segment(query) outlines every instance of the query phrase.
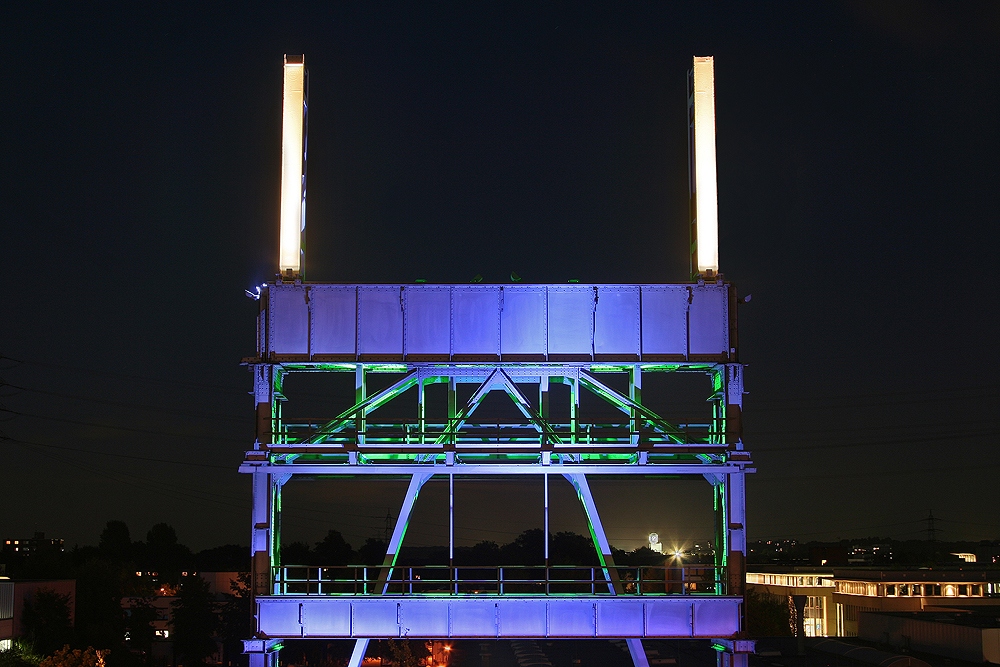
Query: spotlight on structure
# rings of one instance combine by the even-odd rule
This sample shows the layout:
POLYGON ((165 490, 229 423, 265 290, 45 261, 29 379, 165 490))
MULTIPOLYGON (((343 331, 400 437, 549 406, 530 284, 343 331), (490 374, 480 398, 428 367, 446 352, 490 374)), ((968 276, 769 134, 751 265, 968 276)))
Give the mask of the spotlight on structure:
POLYGON ((305 171, 307 139, 307 74, 303 55, 286 55, 284 59, 280 209, 279 269, 282 278, 298 279, 302 277, 303 271, 305 220, 305 171))
POLYGON ((694 57, 692 69, 689 76, 689 180, 691 200, 691 273, 699 278, 714 279, 719 272, 718 233, 718 214, 714 77, 714 58, 710 56, 694 57))

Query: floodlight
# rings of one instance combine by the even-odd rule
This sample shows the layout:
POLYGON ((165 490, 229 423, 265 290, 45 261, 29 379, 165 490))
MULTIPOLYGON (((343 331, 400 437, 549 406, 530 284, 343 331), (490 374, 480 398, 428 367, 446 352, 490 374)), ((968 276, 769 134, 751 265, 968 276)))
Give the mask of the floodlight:
POLYGON ((693 58, 693 67, 689 84, 691 123, 690 140, 692 212, 692 271, 698 275, 710 275, 719 271, 718 243, 718 215, 715 116, 714 77, 714 58, 710 56, 700 57, 693 58))
POLYGON ((304 56, 286 55, 284 59, 281 172, 279 271, 283 275, 301 276, 303 268, 305 214, 306 87, 306 72, 304 56))

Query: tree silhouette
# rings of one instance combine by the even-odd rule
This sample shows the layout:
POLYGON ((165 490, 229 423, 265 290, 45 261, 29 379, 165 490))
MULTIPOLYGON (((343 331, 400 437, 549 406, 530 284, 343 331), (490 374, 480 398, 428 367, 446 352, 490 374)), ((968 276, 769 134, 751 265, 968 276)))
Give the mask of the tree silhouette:
POLYGON ((38 589, 33 596, 26 596, 22 613, 22 623, 26 637, 36 652, 44 655, 51 654, 71 640, 72 632, 70 617, 70 595, 62 595, 50 589, 38 589))
POLYGON ((314 552, 319 563, 325 565, 344 565, 349 564, 354 554, 350 544, 345 541, 341 533, 335 530, 330 530, 324 539, 316 544, 314 552))
POLYGON ((229 656, 239 656, 242 652, 242 640, 249 638, 254 634, 254 627, 252 605, 252 599, 250 587, 251 577, 249 572, 241 572, 230 584, 230 593, 223 595, 224 600, 220 608, 219 619, 220 624, 219 629, 225 653, 223 663, 228 664, 233 661, 229 656))
POLYGON ((219 620, 209 589, 208 583, 199 576, 189 576, 183 582, 178 600, 173 603, 173 616, 172 623, 175 636, 175 649, 186 664, 204 664, 205 660, 216 651, 216 644, 213 635, 218 626, 219 620))
POLYGON ((302 542, 296 541, 281 545, 280 553, 281 565, 307 565, 313 563, 313 555, 309 546, 302 542))
POLYGON ((360 547, 358 551, 359 563, 366 565, 381 565, 386 557, 387 545, 384 540, 377 538, 368 538, 363 546, 360 547))
POLYGON ((119 562, 131 559, 132 545, 129 528, 123 521, 112 520, 107 522, 106 526, 101 534, 98 548, 101 556, 112 561, 119 562))

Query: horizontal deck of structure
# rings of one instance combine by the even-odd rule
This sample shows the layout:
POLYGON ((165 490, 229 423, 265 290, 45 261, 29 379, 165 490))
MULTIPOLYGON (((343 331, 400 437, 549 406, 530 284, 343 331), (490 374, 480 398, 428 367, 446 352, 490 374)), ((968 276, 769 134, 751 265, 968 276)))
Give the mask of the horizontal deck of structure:
POLYGON ((324 598, 301 596, 257 596, 256 601, 260 632, 271 638, 398 638, 467 638, 480 637, 503 638, 533 637, 562 638, 701 638, 730 637, 739 630, 741 597, 719 596, 679 596, 653 598, 576 596, 556 599, 550 597, 486 598, 406 598, 402 597, 324 598))

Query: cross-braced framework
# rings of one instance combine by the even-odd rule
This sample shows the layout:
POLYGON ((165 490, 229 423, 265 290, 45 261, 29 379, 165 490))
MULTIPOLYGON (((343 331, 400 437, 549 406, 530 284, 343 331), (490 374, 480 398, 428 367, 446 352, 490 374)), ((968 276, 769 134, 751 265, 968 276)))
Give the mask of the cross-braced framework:
POLYGON ((276 282, 262 291, 257 356, 246 361, 254 373, 258 439, 240 469, 253 476, 253 577, 257 638, 246 645, 254 667, 273 664, 282 639, 309 637, 355 639, 354 665, 360 664, 370 638, 624 638, 637 665, 646 664, 642 638, 711 638, 730 650, 719 657, 725 664, 740 664, 745 547, 744 476, 753 469, 741 437, 743 379, 737 353, 734 288, 723 281, 678 285, 341 285, 276 282), (711 566, 626 568, 616 565, 590 484, 595 475, 670 480, 666 477, 703 477, 714 492, 716 562, 711 566), (382 563, 324 567, 288 566, 280 560, 282 487, 295 476, 328 479, 402 479, 409 483, 382 563), (458 567, 454 561, 454 487, 466 478, 540 476, 543 486, 545 564, 529 567, 458 567), (422 486, 435 477, 447 479, 449 490, 449 563, 416 569, 397 562, 409 519, 422 486), (588 521, 598 566, 549 565, 549 488, 554 478, 568 481, 576 491, 588 521), (705 375, 710 414, 699 422, 672 422, 643 401, 643 378, 672 373, 705 375), (316 420, 297 417, 283 388, 291 375, 300 374, 353 374, 355 400, 316 420), (446 410, 428 410, 430 389, 446 394, 446 410), (495 395, 510 408, 499 417, 483 407, 495 395), (581 411, 581 396, 608 408, 597 416, 581 411))

